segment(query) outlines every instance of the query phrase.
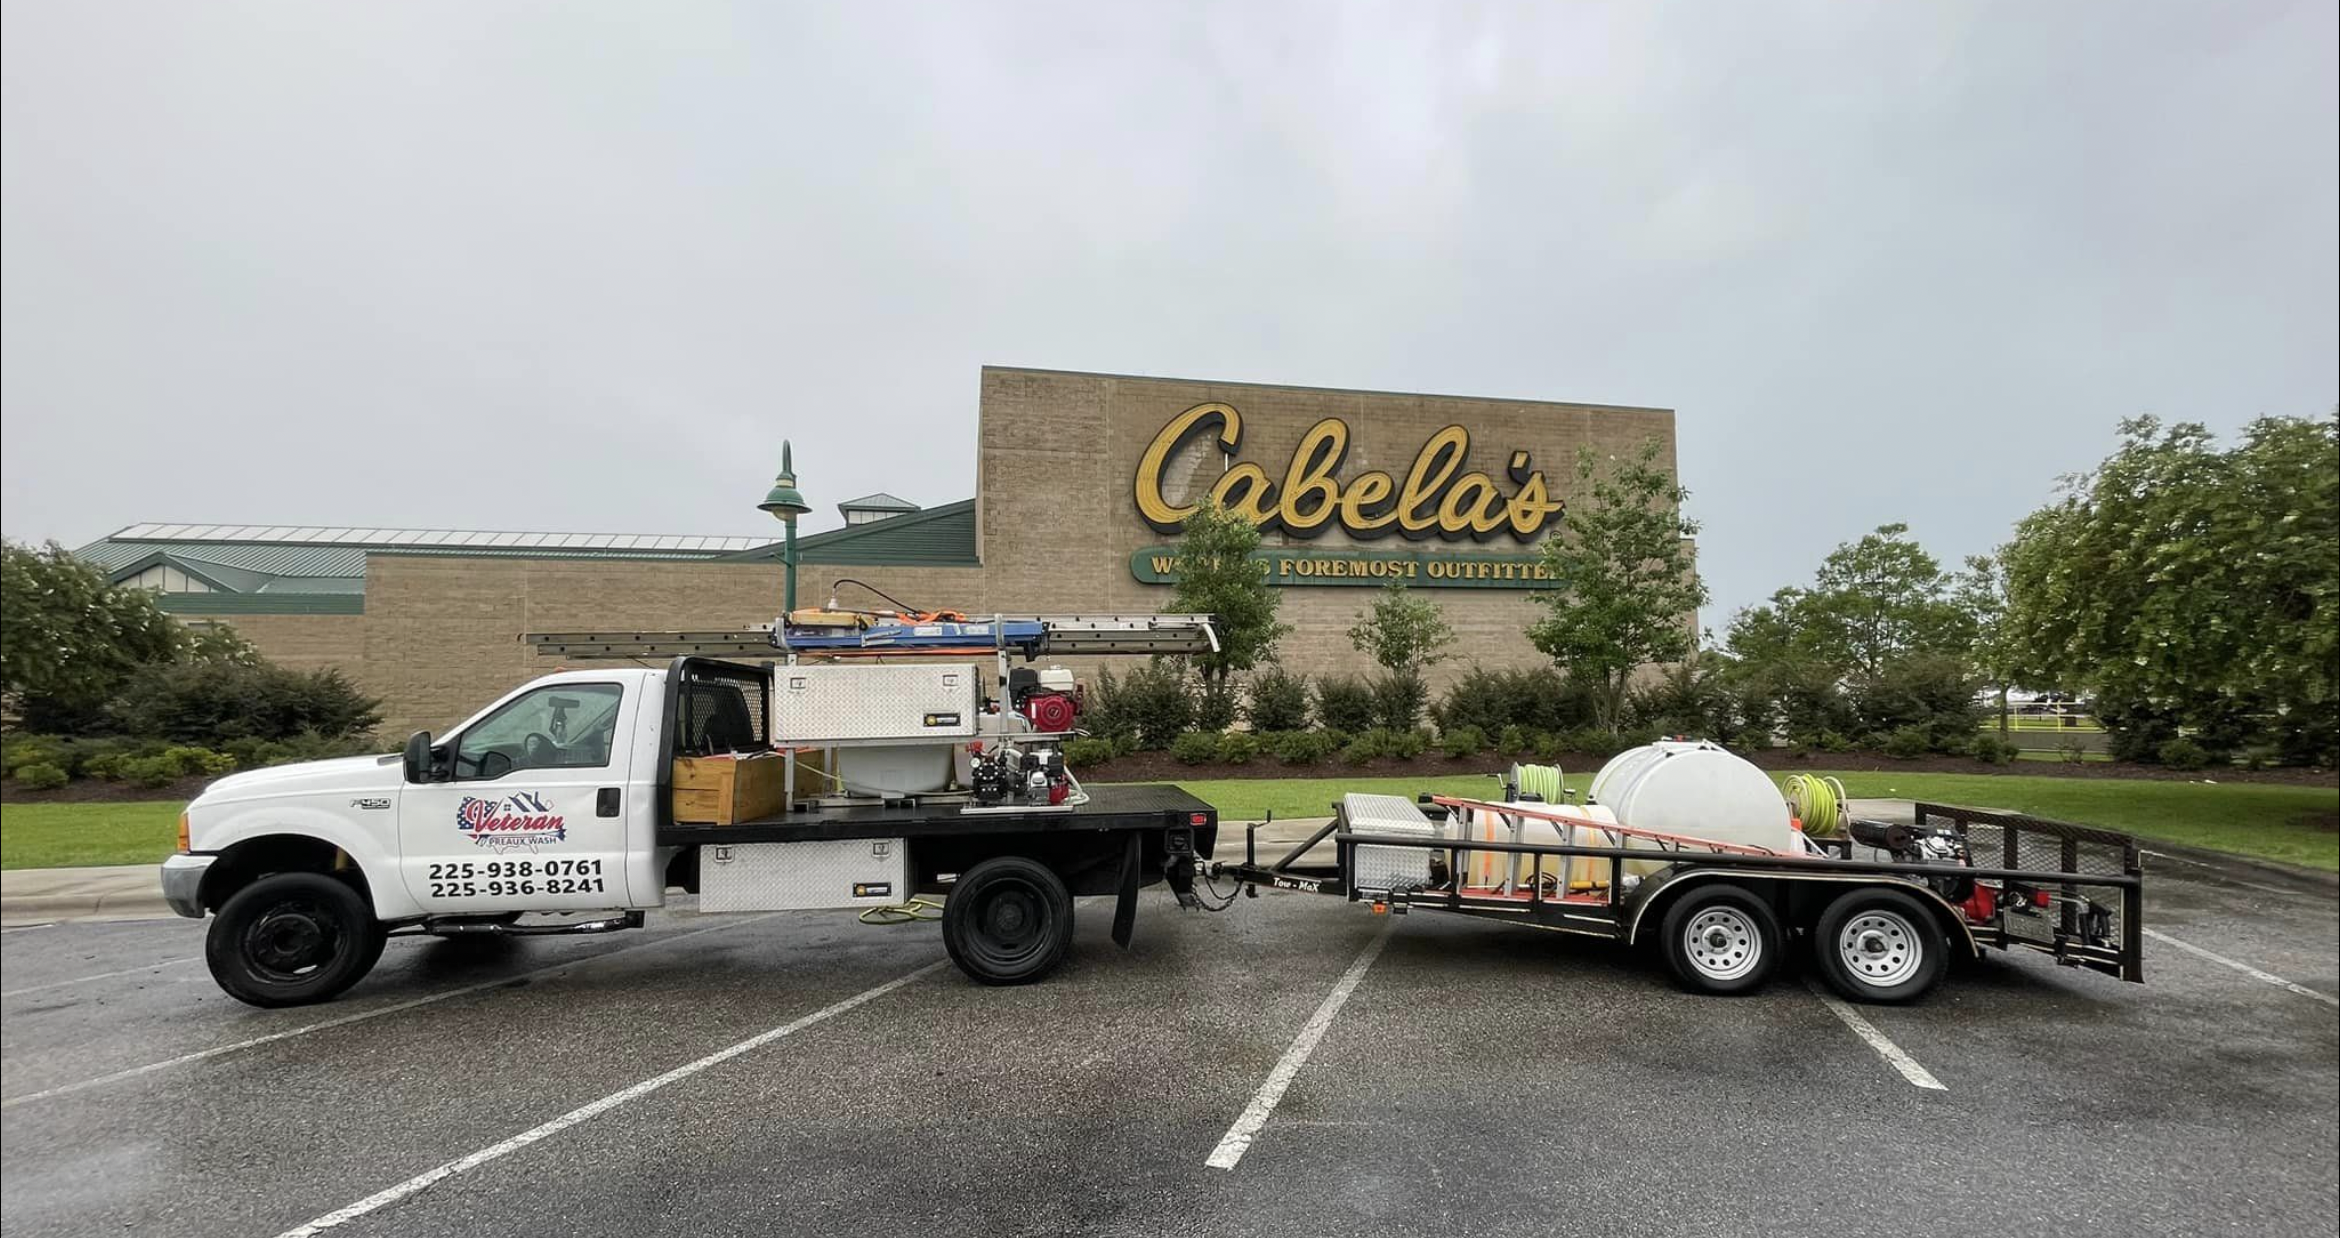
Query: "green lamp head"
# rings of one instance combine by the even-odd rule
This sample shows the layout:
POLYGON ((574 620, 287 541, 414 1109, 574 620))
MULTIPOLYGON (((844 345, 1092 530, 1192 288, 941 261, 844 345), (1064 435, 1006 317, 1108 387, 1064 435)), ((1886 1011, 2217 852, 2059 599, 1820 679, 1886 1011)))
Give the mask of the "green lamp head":
POLYGON ((758 507, 781 521, 793 525, 797 517, 811 510, 797 488, 792 465, 792 452, 789 444, 784 440, 782 467, 772 487, 758 507))

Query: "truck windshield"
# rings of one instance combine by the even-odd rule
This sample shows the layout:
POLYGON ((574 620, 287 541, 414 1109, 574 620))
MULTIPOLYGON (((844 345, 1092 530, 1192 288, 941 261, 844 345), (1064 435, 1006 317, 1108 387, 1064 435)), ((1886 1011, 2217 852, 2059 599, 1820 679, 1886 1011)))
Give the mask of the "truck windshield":
POLYGON ((495 778, 515 770, 606 766, 610 758, 622 688, 617 685, 564 683, 541 687, 519 696, 462 734, 455 755, 456 778, 495 778))

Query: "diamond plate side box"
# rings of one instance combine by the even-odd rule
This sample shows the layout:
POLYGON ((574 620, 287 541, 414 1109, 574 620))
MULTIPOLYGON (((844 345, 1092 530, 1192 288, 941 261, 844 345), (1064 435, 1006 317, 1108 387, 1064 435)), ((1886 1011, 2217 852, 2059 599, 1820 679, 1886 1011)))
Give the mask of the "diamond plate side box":
POLYGON ((857 839, 703 846, 700 853, 700 911, 709 913, 870 907, 901 903, 909 899, 907 849, 903 839, 857 839))
POLYGON ((774 672, 777 739, 787 743, 932 738, 946 741, 975 735, 980 678, 976 665, 948 663, 928 665, 806 665, 777 667, 774 672))
MULTIPOLYGON (((1425 887, 1431 880, 1432 851, 1421 848, 1376 846, 1361 843, 1351 848, 1351 884, 1354 889, 1380 891, 1425 887)), ((1398 796, 1358 793, 1343 796, 1343 810, 1350 832, 1437 838, 1442 836, 1439 827, 1422 814, 1413 802, 1398 796)))

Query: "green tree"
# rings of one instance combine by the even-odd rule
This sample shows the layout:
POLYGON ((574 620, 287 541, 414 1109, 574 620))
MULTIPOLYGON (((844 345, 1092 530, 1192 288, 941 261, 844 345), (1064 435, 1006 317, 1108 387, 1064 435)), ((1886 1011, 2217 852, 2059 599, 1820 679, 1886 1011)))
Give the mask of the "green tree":
POLYGON ((1653 437, 1633 457, 1615 460, 1605 471, 1589 448, 1578 453, 1574 500, 1559 533, 1543 543, 1542 560, 1555 584, 1532 595, 1546 613, 1526 629, 1531 642, 1572 676, 1594 685, 1597 719, 1614 734, 1620 725, 1631 675, 1642 665, 1679 661, 1695 647, 1694 611, 1708 600, 1709 592, 1695 573, 1687 541, 1699 526, 1680 512, 1689 493, 1659 466, 1660 443, 1653 437))
POLYGON ((1995 693, 2000 737, 2006 741, 2010 731, 2008 693, 2014 682, 2015 655, 2009 644, 2005 623, 2006 601, 2005 580, 1999 559, 1993 555, 1967 556, 1964 571, 1955 578, 1951 600, 1973 627, 1967 658, 1974 673, 1995 693))
POLYGON ((1230 694, 1229 675, 1252 668, 1270 656, 1278 640, 1292 629, 1277 621, 1278 593, 1267 581, 1267 565, 1250 557, 1261 545, 1261 534, 1251 522, 1213 502, 1202 505, 1186 520, 1178 547, 1178 579, 1170 609, 1176 613, 1213 615, 1220 645, 1218 653, 1193 655, 1193 662, 1202 677, 1204 694, 1230 694))
POLYGON ((2014 670, 2026 681, 2092 691, 2118 748, 2144 753, 2185 726, 2206 750, 2221 754, 2249 742, 2273 742, 2289 760, 2331 759, 2340 747, 2340 420, 2265 418, 2250 423, 2233 446, 2222 450, 2204 425, 2140 418, 2122 422, 2120 446, 2091 473, 2067 479, 2060 499, 2026 517, 2000 555, 2006 582, 2005 638, 2014 670))
POLYGON ((114 586, 97 567, 74 558, 53 542, 40 551, 12 542, 0 545, 0 682, 29 730, 79 731, 96 719, 111 696, 140 666, 177 660, 188 644, 184 629, 160 609, 153 592, 114 586))
POLYGON ((1953 579, 1933 556, 1907 537, 1906 523, 1885 524, 1854 542, 1841 544, 1825 558, 1810 589, 1788 591, 1787 620, 1808 651, 1858 677, 1875 676, 1892 660, 1911 653, 1962 654, 1973 641, 1974 622, 1952 597, 1953 579))
POLYGON ((1422 671, 1442 659, 1455 634, 1436 601, 1408 589, 1400 578, 1391 578, 1367 612, 1360 612, 1349 633, 1354 649, 1370 656, 1388 672, 1419 678, 1422 671))

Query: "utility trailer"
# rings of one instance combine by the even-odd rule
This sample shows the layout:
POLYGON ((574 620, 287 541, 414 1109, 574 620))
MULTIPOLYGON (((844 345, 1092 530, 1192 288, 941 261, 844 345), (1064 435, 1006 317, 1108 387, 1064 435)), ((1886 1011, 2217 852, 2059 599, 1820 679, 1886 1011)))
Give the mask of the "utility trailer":
POLYGON ((1001 985, 1037 980, 1060 963, 1071 937, 1074 896, 1115 895, 1114 941, 1128 945, 1140 887, 1163 881, 1189 906, 1198 858, 1210 856, 1218 822, 1212 807, 1174 787, 1081 788, 1061 757, 1082 702, 1069 670, 1023 666, 1049 654, 1208 652, 1218 641, 1207 616, 993 616, 819 611, 784 616, 768 628, 731 633, 566 633, 528 638, 544 655, 603 665, 561 670, 514 689, 441 737, 417 731, 399 754, 306 763, 231 775, 208 786, 181 818, 179 850, 161 866, 164 897, 180 915, 212 918, 205 955, 221 988, 252 1005, 283 1006, 329 1000, 365 976, 392 935, 503 936, 596 933, 635 928, 679 886, 710 912, 834 908, 916 916, 915 895, 948 892, 940 925, 950 957, 974 980, 1001 985), (684 771, 713 785, 679 787, 684 771), (679 810, 687 788, 696 817, 679 810))
POLYGON ((1914 827, 1854 820, 1843 838, 1820 840, 1793 854, 1685 834, 1630 828, 1566 804, 1523 802, 1509 789, 1501 802, 1455 797, 1344 796, 1327 825, 1278 859, 1260 861, 1255 825, 1246 828, 1243 861, 1213 863, 1206 875, 1234 877, 1253 894, 1259 886, 1342 897, 1384 914, 1440 911, 1653 948, 1687 989, 1712 995, 1748 992, 1764 984, 1800 937, 1831 988, 1853 1000, 1875 1003, 1911 1002, 1938 985, 1953 958, 1978 958, 1984 948, 2037 950, 2064 964, 2142 983, 2141 865, 2136 841, 2124 835, 2027 816, 1919 803, 1914 827), (1305 863, 1302 857, 1329 837, 1336 846, 1333 863, 1305 863), (1524 841, 1535 823, 1557 828, 1561 842, 1524 841))

